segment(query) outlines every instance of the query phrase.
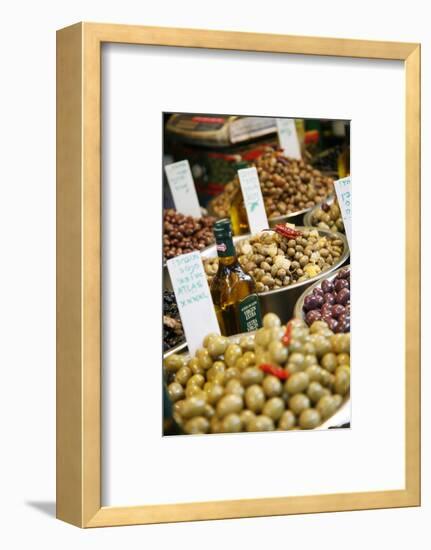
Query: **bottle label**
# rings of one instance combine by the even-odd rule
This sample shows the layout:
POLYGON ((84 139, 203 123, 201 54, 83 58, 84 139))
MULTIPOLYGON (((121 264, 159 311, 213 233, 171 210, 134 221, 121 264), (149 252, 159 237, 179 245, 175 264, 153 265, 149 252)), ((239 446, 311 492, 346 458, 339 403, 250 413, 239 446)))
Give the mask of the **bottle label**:
POLYGON ((251 294, 238 303, 238 312, 239 320, 240 332, 250 332, 256 330, 262 326, 261 314, 260 307, 259 299, 257 294, 251 294))
POLYGON ((219 257, 232 257, 236 255, 235 246, 234 248, 233 240, 230 238, 225 241, 219 242, 216 245, 216 249, 219 257))

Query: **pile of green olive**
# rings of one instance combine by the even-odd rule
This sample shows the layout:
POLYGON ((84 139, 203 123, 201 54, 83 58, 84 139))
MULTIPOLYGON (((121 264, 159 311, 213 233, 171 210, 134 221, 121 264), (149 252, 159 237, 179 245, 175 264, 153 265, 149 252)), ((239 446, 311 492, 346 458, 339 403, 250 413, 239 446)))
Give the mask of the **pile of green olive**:
POLYGON ((350 384, 350 334, 334 334, 323 321, 317 321, 309 328, 302 320, 294 319, 283 327, 276 314, 270 313, 263 318, 263 327, 256 332, 240 336, 235 343, 223 336, 211 334, 206 337, 201 348, 191 357, 174 353, 166 358, 165 367, 168 383, 168 392, 173 405, 174 419, 186 434, 249 432, 302 429, 314 429, 338 410, 349 392, 350 384))

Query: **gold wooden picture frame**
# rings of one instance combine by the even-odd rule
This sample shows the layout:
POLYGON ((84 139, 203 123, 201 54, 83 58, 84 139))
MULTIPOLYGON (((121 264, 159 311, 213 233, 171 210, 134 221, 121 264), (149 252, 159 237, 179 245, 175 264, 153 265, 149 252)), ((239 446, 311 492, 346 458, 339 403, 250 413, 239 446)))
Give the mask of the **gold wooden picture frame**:
POLYGON ((95 527, 337 511, 416 506, 420 505, 420 44, 385 42, 135 26, 79 23, 57 32, 57 518, 81 527, 95 527), (401 490, 268 498, 128 507, 106 507, 101 504, 101 167, 101 49, 103 43, 118 43, 344 57, 403 61, 405 74, 406 249, 405 394, 405 488, 401 490))

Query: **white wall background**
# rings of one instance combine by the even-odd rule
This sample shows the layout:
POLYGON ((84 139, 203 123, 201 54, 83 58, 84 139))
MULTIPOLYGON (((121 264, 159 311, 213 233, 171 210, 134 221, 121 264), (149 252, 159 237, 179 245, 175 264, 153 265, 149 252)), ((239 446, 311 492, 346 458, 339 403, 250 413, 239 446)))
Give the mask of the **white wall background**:
MULTIPOLYGON (((430 204, 430 161, 426 152, 430 150, 431 38, 429 33, 426 3, 416 0, 400 4, 367 0, 355 4, 334 0, 290 3, 274 0, 270 3, 220 0, 215 3, 187 0, 180 2, 164 0, 146 5, 142 2, 107 0, 61 2, 8 0, 0 8, 2 27, 0 35, 1 68, 0 93, 0 220, 1 258, 0 281, 0 358, 1 371, 0 414, 1 421, 0 486, 1 547, 13 550, 20 548, 141 548, 162 549, 174 545, 178 548, 230 548, 239 541, 251 549, 262 548, 267 542, 284 548, 295 544, 307 549, 315 547, 336 549, 348 546, 353 550, 368 547, 428 549, 431 511, 430 454, 431 450, 430 399, 425 390, 430 387, 430 347, 424 341, 423 360, 423 506, 416 509, 371 511, 291 517, 252 519, 82 531, 53 519, 55 490, 55 98, 55 30, 79 20, 341 37, 422 42, 423 92, 423 204, 430 204)), ((423 313, 424 335, 430 328, 429 287, 426 283, 423 289, 423 313)), ((431 219, 423 216, 423 250, 430 250, 431 219)), ((424 254, 423 281, 429 281, 431 274, 429 256, 424 254)))

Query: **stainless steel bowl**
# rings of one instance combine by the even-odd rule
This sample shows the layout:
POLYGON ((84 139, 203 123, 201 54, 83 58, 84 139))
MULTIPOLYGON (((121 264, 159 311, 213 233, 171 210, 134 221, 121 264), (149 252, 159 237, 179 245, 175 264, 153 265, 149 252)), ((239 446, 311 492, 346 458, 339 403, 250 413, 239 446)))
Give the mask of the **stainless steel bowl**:
MULTIPOLYGON (((326 420, 314 430, 319 430, 331 428, 336 428, 350 422, 350 396, 348 396, 335 414, 326 420)), ((164 360, 175 353, 183 353, 189 356, 188 352, 187 343, 183 343, 164 353, 163 358, 164 360)), ((238 343, 243 334, 239 334, 228 337, 231 343, 238 343)), ((246 333, 248 336, 255 333, 246 333)))
POLYGON ((294 317, 296 318, 305 319, 305 314, 304 316, 303 308, 305 297, 311 294, 315 288, 321 285, 322 281, 325 280, 333 281, 337 275, 341 270, 346 268, 351 269, 349 264, 339 268, 335 271, 331 272, 328 276, 323 277, 311 285, 306 289, 304 291, 300 296, 297 301, 294 308, 294 317))
MULTIPOLYGON (((326 276, 339 268, 345 263, 348 258, 350 253, 346 237, 342 234, 333 232, 326 230, 301 226, 295 228, 299 230, 312 229, 317 229, 320 235, 333 239, 337 238, 343 241, 344 249, 343 253, 338 261, 331 268, 324 272, 319 274, 311 279, 290 285, 282 288, 261 293, 259 293, 262 315, 271 312, 276 313, 284 324, 291 319, 295 304, 302 292, 316 281, 326 276)), ((217 255, 215 245, 202 252, 202 257, 205 258, 215 257, 217 255)), ((234 243, 236 243, 251 236, 252 235, 245 235, 234 237, 234 243)))

